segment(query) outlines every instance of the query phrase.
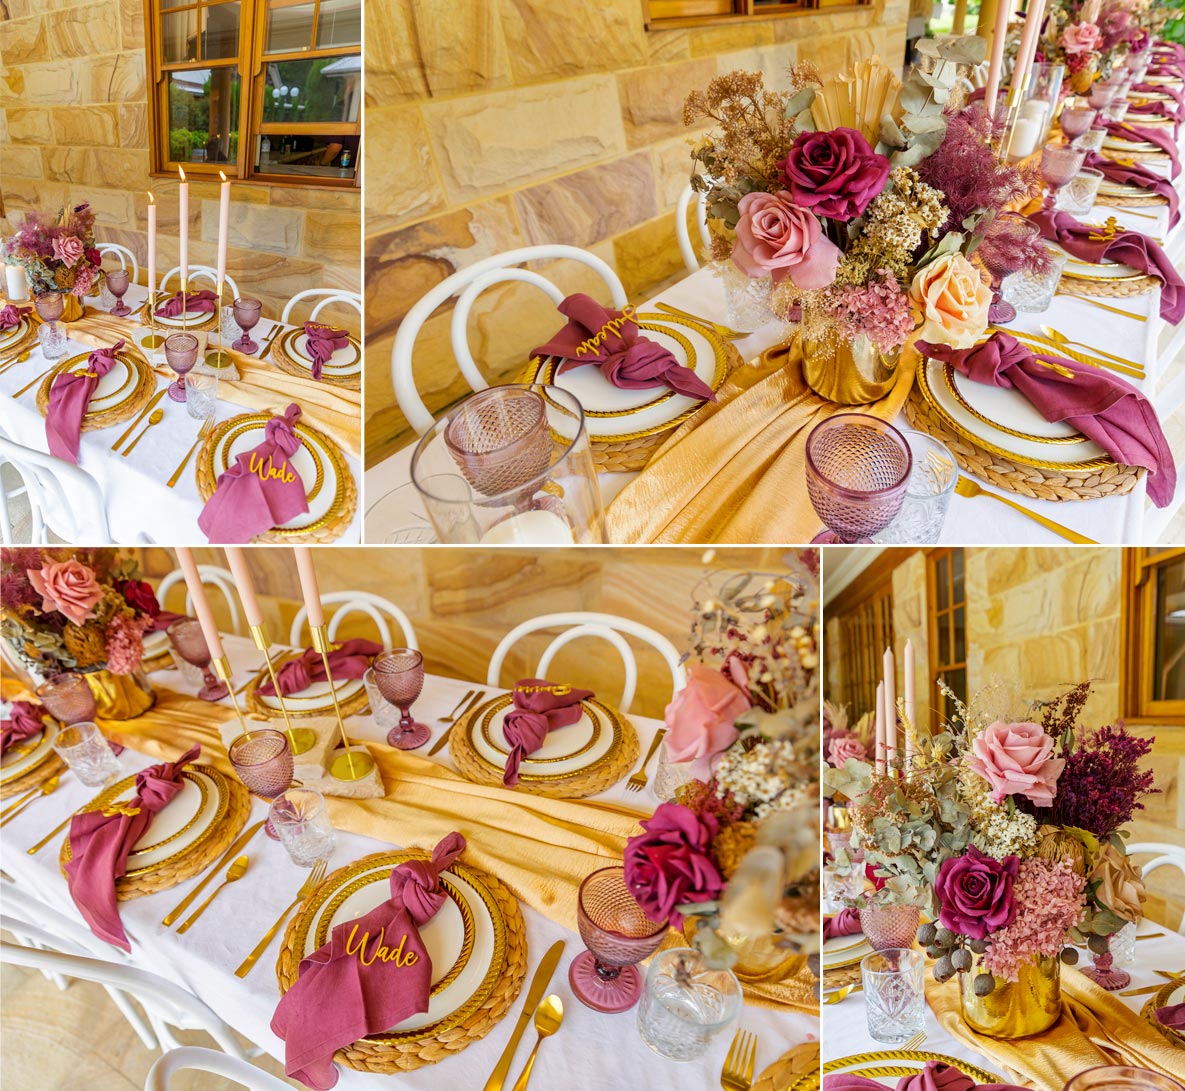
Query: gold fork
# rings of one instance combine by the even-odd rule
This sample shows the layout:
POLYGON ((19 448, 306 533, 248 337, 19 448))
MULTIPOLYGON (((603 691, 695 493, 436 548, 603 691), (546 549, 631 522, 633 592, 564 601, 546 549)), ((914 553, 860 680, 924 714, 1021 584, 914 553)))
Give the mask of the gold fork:
POLYGON ((292 903, 287 907, 255 948, 235 971, 235 975, 240 978, 247 976, 293 910, 312 893, 324 878, 327 870, 327 863, 323 860, 316 864, 301 887, 292 903))
POLYGON ((629 779, 626 786, 626 791, 637 792, 645 788, 648 782, 648 777, 646 773, 646 768, 666 733, 666 728, 657 731, 649 749, 640 767, 629 779))
POLYGON ((31 354, 32 349, 27 349, 14 356, 7 358, 0 363, 0 372, 6 371, 18 364, 27 360, 31 354))
POLYGON ((1063 538, 1078 544, 1098 544, 1098 543, 1031 510, 1026 507, 999 494, 982 489, 977 482, 961 475, 956 480, 955 490, 958 495, 970 499, 982 496, 990 498, 1009 506, 1063 538))
POLYGON ((898 1048, 906 1052, 918 1050, 928 1038, 926 1032, 922 1031, 910 1038, 898 1048))
POLYGON ((212 433, 216 419, 211 415, 204 420, 195 441, 182 460, 167 483, 167 487, 171 488, 175 486, 180 479, 182 473, 199 445, 212 433))
POLYGON ((738 1029, 734 1036, 721 1073, 720 1083, 723 1091, 750 1091, 754 1074, 757 1039, 756 1035, 746 1031, 738 1029))
POLYGON ((743 331, 738 331, 662 302, 658 302, 654 304, 655 309, 684 318, 699 325, 709 327, 719 336, 727 340, 736 340, 750 335, 743 331))
POLYGON ((1087 296, 1083 296, 1076 293, 1065 291, 1058 289, 1056 295, 1064 297, 1070 297, 1095 306, 1124 317, 1143 322, 1148 321, 1146 316, 1127 311, 1087 296))

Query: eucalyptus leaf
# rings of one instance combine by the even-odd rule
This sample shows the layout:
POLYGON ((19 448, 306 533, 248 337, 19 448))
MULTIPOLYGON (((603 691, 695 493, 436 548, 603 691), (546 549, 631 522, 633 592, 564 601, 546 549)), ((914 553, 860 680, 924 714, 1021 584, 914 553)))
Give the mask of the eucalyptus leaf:
POLYGON ((786 104, 785 113, 786 118, 795 117, 810 108, 816 96, 815 88, 805 87, 793 95, 786 104))

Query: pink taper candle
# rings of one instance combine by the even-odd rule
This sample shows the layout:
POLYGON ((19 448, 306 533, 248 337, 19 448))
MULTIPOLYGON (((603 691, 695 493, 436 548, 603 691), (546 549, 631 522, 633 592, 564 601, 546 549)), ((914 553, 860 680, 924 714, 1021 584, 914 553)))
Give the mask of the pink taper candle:
POLYGON ((1011 82, 1017 96, 1023 93, 1026 80, 1036 51, 1037 41, 1044 15, 1044 0, 1030 0, 1011 82))
POLYGON ((306 607, 308 624, 312 628, 320 628, 324 623, 324 616, 317 579, 310 548, 306 546, 294 547, 299 578, 306 607))
POLYGON ((179 166, 180 183, 179 188, 179 261, 181 282, 184 286, 188 280, 188 261, 189 205, 188 184, 183 168, 179 166))
POLYGON ((196 562, 190 549, 183 547, 177 547, 176 552, 195 612, 211 655, 215 659, 223 658, 224 654, 219 631, 204 589, 196 562))
POLYGON ((904 652, 904 708, 907 730, 905 741, 905 764, 907 769, 911 767, 915 749, 914 738, 917 731, 916 718, 916 701, 915 654, 911 641, 906 640, 904 652))
POLYGON ((898 729, 897 725, 896 682, 895 659, 891 648, 886 648, 883 657, 885 717, 886 731, 886 761, 890 769, 895 767, 898 759, 897 748, 898 729))
POLYGON ((156 291, 156 248, 157 226, 157 210, 154 195, 148 191, 147 224, 147 285, 150 292, 156 291))
POLYGON ((886 772, 885 746, 884 682, 877 684, 875 702, 876 706, 875 713, 875 768, 877 773, 882 775, 886 772))
POLYGON ((245 552, 241 547, 227 546, 225 551, 248 624, 252 626, 261 625, 263 621, 262 612, 260 608, 247 562, 245 552))
POLYGON ((218 243, 216 273, 216 282, 219 287, 225 282, 229 223, 230 184, 224 172, 218 171, 221 179, 218 231, 218 243))
POLYGON ((996 20, 993 33, 989 66, 988 80, 985 89, 985 106, 988 116, 994 116, 1003 62, 1003 54, 1008 24, 1012 9, 1013 0, 998 0, 996 20))

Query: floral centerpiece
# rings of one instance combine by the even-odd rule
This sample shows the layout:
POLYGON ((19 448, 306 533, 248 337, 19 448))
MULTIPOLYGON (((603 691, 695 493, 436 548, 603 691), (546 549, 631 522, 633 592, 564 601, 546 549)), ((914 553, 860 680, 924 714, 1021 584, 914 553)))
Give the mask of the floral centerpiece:
POLYGON ((1071 944, 1087 944, 1096 954, 1107 951, 1107 937, 1142 917, 1143 883, 1125 852, 1122 829, 1152 789, 1152 774, 1137 767, 1155 740, 1134 737, 1120 724, 1089 730, 1078 722, 1091 688, 1084 683, 1040 707, 1039 722, 1016 719, 1000 710, 1007 702, 1000 693, 985 690, 969 709, 946 690, 957 712, 945 729, 932 737, 917 737, 911 724, 915 753, 910 767, 876 775, 868 763, 852 759, 824 773, 826 786, 852 799, 853 846, 860 848, 879 889, 863 897, 886 905, 918 905, 931 919, 918 930, 939 983, 960 976, 964 1016, 973 1028, 1001 1038, 1037 1033, 1053 1023, 1059 1014, 1058 966, 1078 961, 1071 944))
POLYGON ((1046 62, 1065 65, 1068 74, 1067 89, 1080 94, 1085 93, 1096 78, 1106 78, 1131 48, 1144 44, 1144 35, 1136 14, 1142 0, 1068 0, 1068 2, 1051 5, 1043 28, 1038 56, 1046 62))
POLYGON ((77 206, 61 208, 54 217, 39 211, 29 212, 20 226, 4 243, 3 253, 6 263, 23 267, 34 297, 52 294, 82 298, 93 291, 100 279, 102 258, 96 246, 94 232, 95 216, 87 202, 77 206))
POLYGON ((118 714, 121 709, 134 708, 137 716, 153 703, 140 672, 143 655, 143 637, 161 611, 151 586, 140 578, 135 561, 109 549, 59 551, 30 548, 6 550, 0 568, 0 587, 5 605, 0 632, 17 662, 40 681, 73 671, 86 677, 101 709, 118 714))

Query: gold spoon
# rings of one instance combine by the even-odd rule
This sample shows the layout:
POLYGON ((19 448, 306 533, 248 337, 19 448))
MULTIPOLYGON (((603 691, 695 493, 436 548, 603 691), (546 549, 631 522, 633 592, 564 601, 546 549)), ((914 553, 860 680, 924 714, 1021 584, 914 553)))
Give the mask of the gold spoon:
POLYGON ((841 1002, 854 991, 862 990, 863 986, 862 982, 856 982, 844 986, 831 993, 826 997, 824 1002, 829 1005, 837 1004, 841 1002))
POLYGON ((0 821, 0 825, 5 824, 22 812, 39 798, 49 795, 57 788, 60 778, 60 774, 55 774, 35 794, 7 813, 0 821))
POLYGON ((1080 341, 1076 341, 1049 325, 1041 325, 1040 327, 1045 336, 1059 344, 1070 345, 1076 345, 1098 355, 1144 372, 1144 365, 1132 360, 1099 349, 1080 341))
POLYGON ((14 366, 27 360, 31 353, 32 349, 26 349, 18 355, 7 360, 0 364, 0 371, 5 371, 14 366))
POLYGON ((544 998, 539 1004, 534 1013, 534 1024, 538 1037, 524 1068, 514 1086, 512 1091, 526 1091, 538 1049, 543 1039, 559 1031, 563 1018, 563 1006, 561 998, 553 994, 544 998))
POLYGON ((123 450, 122 456, 127 457, 151 427, 160 423, 163 419, 164 413, 163 409, 158 408, 152 412, 145 427, 135 438, 127 448, 123 450))
POLYGON ((1006 497, 984 489, 971 479, 960 475, 956 481, 955 491, 960 496, 971 499, 982 496, 993 499, 1014 509, 1061 537, 1077 544, 1098 544, 1097 542, 1049 519, 1006 497))
POLYGON ((249 859, 245 854, 237 858, 230 866, 223 881, 178 928, 178 933, 182 933, 188 930, 224 887, 241 879, 248 869, 249 859))

